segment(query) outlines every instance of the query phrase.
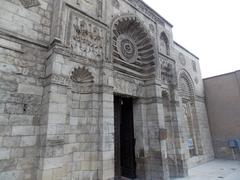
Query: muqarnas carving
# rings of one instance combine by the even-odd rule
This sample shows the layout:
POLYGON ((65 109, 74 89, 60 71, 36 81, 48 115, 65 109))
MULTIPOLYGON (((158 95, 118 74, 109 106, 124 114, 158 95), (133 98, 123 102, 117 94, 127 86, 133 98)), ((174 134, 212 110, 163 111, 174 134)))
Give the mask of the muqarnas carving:
POLYGON ((72 73, 70 78, 75 82, 78 83, 92 83, 94 82, 94 78, 92 74, 93 73, 88 72, 90 71, 84 67, 80 68, 82 67, 77 67, 79 68, 75 68, 72 73))
POLYGON ((113 62, 126 66, 132 68, 137 71, 143 75, 151 75, 154 71, 155 61, 154 63, 155 57, 155 49, 153 41, 147 29, 139 19, 134 16, 128 15, 130 16, 124 16, 117 19, 113 25, 112 45, 113 51, 113 62), (135 65, 130 67, 129 64, 135 65), (123 62, 128 63, 125 65, 123 62))
POLYGON ((71 16, 72 21, 70 23, 71 28, 70 45, 71 46, 74 53, 82 56, 85 57, 93 59, 102 59, 103 53, 103 37, 104 37, 102 29, 94 24, 78 16, 74 13, 72 13, 72 18, 71 16))
POLYGON ((37 0, 20 0, 20 1, 26 9, 27 8, 28 8, 40 5, 40 2, 37 0))

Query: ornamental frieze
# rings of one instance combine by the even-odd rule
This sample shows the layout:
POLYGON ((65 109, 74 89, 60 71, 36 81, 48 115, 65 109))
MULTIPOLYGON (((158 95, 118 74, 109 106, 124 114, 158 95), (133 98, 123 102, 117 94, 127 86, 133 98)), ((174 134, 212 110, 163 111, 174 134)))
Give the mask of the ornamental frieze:
POLYGON ((137 9, 144 14, 145 14, 155 21, 162 25, 163 27, 165 24, 163 18, 160 17, 162 16, 160 16, 153 10, 146 5, 143 1, 139 0, 124 0, 129 3, 137 9))

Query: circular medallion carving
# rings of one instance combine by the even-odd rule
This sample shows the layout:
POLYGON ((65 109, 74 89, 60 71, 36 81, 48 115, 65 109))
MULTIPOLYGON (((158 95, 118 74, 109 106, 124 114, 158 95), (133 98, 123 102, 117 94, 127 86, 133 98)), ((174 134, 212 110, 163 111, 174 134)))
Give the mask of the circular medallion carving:
POLYGON ((185 66, 186 64, 186 60, 183 54, 181 53, 179 53, 179 57, 178 57, 180 61, 181 65, 185 66))
POLYGON ((127 35, 123 34, 119 36, 117 41, 118 47, 117 45, 118 49, 118 50, 120 54, 121 58, 128 62, 133 63, 135 62, 137 55, 137 48, 135 42, 127 35))

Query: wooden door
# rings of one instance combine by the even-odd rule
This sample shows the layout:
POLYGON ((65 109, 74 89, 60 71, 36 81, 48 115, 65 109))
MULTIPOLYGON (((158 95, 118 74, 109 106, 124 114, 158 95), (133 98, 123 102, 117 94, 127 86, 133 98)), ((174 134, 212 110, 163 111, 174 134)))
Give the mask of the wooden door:
POLYGON ((134 126, 133 121, 133 103, 132 98, 115 97, 114 99, 114 103, 115 131, 115 170, 116 176, 121 176, 129 178, 136 178, 136 172, 135 151, 134 126))

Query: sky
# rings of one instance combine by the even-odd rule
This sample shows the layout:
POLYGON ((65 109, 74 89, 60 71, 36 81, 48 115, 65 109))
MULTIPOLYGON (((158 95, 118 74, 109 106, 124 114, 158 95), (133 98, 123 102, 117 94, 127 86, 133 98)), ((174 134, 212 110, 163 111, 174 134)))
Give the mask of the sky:
POLYGON ((240 0, 143 0, 152 8, 173 25, 173 39, 198 57, 200 58, 200 64, 203 78, 210 77, 231 72, 233 71, 240 70, 240 0))

